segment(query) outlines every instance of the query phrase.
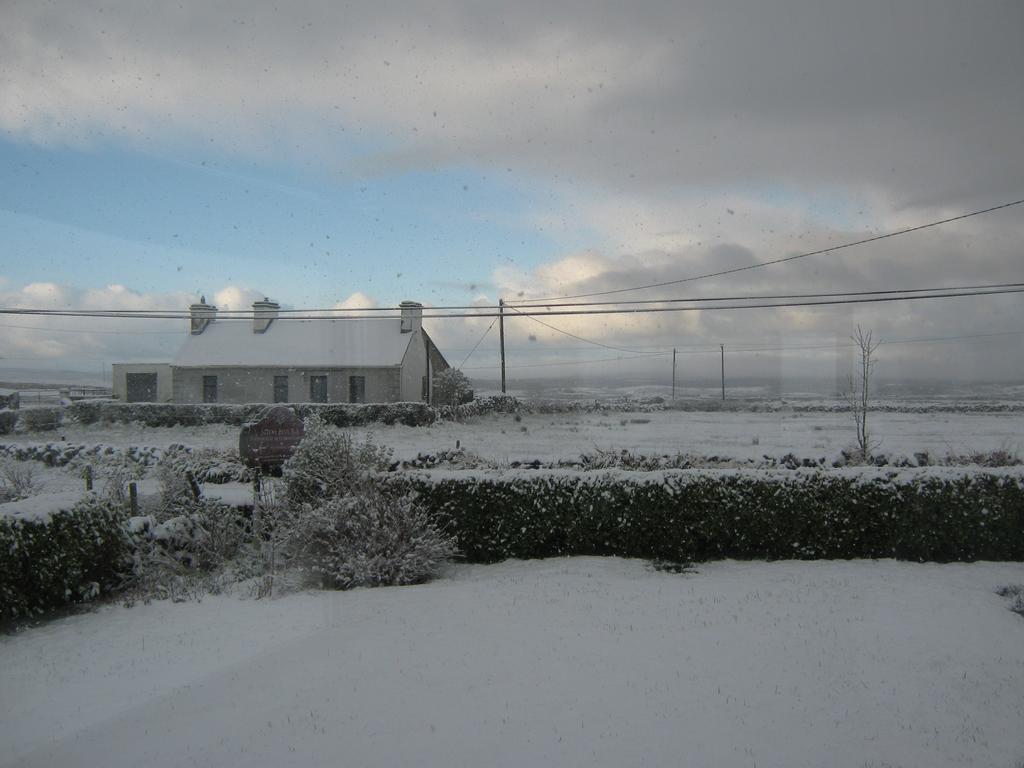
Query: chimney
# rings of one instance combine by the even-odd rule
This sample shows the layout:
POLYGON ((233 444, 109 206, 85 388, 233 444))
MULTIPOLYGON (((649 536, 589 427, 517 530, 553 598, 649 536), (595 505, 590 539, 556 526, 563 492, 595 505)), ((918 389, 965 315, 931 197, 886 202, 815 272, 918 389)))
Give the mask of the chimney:
POLYGON ((422 316, 423 306, 421 303, 412 301, 403 301, 400 303, 401 313, 401 333, 407 333, 420 330, 422 323, 422 316))
POLYGON ((253 332, 257 334, 264 333, 269 327, 273 320, 277 319, 280 307, 278 303, 270 300, 266 297, 261 301, 256 301, 253 305, 253 332))
POLYGON ((206 303, 205 296, 202 296, 199 303, 190 305, 190 333, 193 335, 199 335, 205 330, 207 326, 215 320, 218 308, 214 305, 206 303))

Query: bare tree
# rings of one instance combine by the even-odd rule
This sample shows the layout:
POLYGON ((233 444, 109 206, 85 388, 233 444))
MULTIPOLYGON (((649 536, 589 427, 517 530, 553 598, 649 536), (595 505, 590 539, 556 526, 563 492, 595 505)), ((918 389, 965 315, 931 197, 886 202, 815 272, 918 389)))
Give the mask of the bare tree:
POLYGON ((867 417, 870 405, 870 387, 874 364, 873 355, 880 342, 874 341, 871 330, 864 332, 858 324, 856 334, 850 337, 860 350, 860 366, 859 377, 851 373, 843 398, 850 407, 852 416, 855 421, 858 459, 865 462, 869 460, 874 449, 878 447, 877 441, 872 441, 868 430, 867 417))

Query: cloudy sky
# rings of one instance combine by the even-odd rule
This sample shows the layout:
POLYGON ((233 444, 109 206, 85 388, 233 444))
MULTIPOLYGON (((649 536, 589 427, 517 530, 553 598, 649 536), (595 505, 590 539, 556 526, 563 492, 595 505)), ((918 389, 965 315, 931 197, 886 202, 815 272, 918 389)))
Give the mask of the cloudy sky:
MULTIPOLYGON (((222 307, 241 309, 266 294, 291 307, 391 305, 408 298, 439 305, 583 293, 670 280, 774 259, 1024 198, 1024 6, 1018 0, 863 2, 470 2, 397 3, 271 2, 7 2, 0 7, 0 301, 4 307, 182 308, 203 293, 222 307)), ((589 344, 522 317, 506 324, 511 363, 532 376, 666 371, 666 356, 635 358, 633 354, 679 348, 681 376, 715 376, 718 344, 737 350, 729 365, 740 374, 769 376, 836 375, 850 360, 844 342, 858 323, 891 343, 881 351, 879 373, 888 376, 1024 380, 1024 311, 1019 294, 853 307, 555 318, 548 324, 603 345, 589 344)), ((1024 205, 891 240, 738 274, 624 296, 637 299, 919 287, 1024 281, 1024 205)), ((182 338, 184 321, 135 323, 16 317, 0 320, 0 369, 55 367, 95 371, 114 361, 169 358, 182 338)), ((460 364, 491 321, 435 320, 427 324, 451 362, 460 364)), ((493 330, 465 365, 474 376, 492 378, 498 340, 493 330)))

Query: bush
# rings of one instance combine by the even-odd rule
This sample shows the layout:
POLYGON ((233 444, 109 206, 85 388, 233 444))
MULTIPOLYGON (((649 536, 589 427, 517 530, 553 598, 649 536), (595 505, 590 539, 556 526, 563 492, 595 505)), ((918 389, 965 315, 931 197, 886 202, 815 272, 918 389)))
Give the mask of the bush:
POLYGON ((456 535, 465 558, 475 562, 568 555, 612 555, 682 562, 729 558, 749 559, 896 558, 921 561, 1024 560, 1024 480, 1020 474, 976 471, 957 476, 922 469, 897 472, 670 470, 659 472, 514 471, 504 474, 448 472, 441 479, 419 471, 382 476, 379 480, 396 493, 413 493, 433 517, 456 535))
POLYGON ((61 423, 61 409, 57 407, 34 407, 20 410, 19 426, 28 431, 51 431, 57 429, 61 423))
POLYGON ((8 460, 0 460, 0 503, 14 501, 26 498, 32 495, 37 491, 38 487, 34 469, 30 464, 8 460))
POLYGON ((0 435, 4 435, 13 433, 18 420, 18 414, 15 410, 4 409, 0 411, 0 435))
POLYGON ((376 492, 364 492, 342 498, 333 498, 318 507, 305 508, 298 519, 296 531, 296 552, 298 560, 319 579, 322 586, 340 589, 421 583, 435 576, 444 562, 456 553, 455 539, 444 533, 410 497, 392 498, 376 492))
POLYGON ((88 495, 70 509, 60 511, 43 520, 6 516, 0 518, 0 604, 4 618, 25 617, 68 604, 89 601, 116 588, 129 568, 131 542, 124 525, 125 517, 120 507, 96 495, 88 495))
POLYGON ((208 592, 219 592, 231 582, 258 575, 257 555, 258 543, 255 539, 249 515, 236 508, 201 496, 201 489, 190 469, 195 456, 179 447, 171 447, 157 466, 156 473, 161 485, 160 498, 150 514, 134 517, 128 523, 133 548, 130 575, 125 584, 128 600, 170 599, 174 600, 199 599, 208 592))
POLYGON ((470 380, 462 371, 454 368, 448 368, 435 375, 434 388, 438 404, 444 406, 456 406, 473 401, 473 392, 470 380))
POLYGON ((157 473, 162 472, 161 468, 168 468, 174 473, 183 477, 190 475, 198 484, 209 483, 218 484, 230 482, 250 482, 253 478, 253 470, 243 463, 236 450, 231 449, 225 450, 209 448, 191 448, 178 444, 173 444, 163 451, 157 464, 157 473))
POLYGON ((288 503, 296 508, 304 504, 316 506, 328 499, 347 495, 364 489, 368 483, 368 472, 387 469, 391 459, 391 449, 375 446, 368 438, 363 444, 355 444, 349 435, 328 425, 319 414, 312 413, 304 421, 304 437, 282 469, 288 503))

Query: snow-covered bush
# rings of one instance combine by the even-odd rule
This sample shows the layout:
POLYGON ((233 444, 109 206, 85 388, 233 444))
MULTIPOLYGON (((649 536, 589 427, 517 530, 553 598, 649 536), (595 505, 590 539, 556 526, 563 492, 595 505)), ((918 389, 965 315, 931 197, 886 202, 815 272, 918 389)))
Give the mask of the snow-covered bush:
POLYGON ((61 407, 34 407, 21 409, 18 424, 19 428, 29 431, 52 431, 61 425, 61 407))
POLYGON ((305 508, 298 517, 295 532, 295 551, 299 560, 325 587, 343 589, 361 586, 383 586, 421 583, 435 576, 444 562, 456 553, 455 539, 440 529, 425 511, 409 496, 390 497, 378 492, 364 490, 358 494, 328 500, 319 506, 305 508))
POLYGON ((34 467, 26 463, 8 459, 0 460, 0 503, 14 501, 26 498, 34 494, 37 490, 39 485, 36 479, 34 467))
POLYGON ((158 599, 200 599, 205 593, 221 591, 227 584, 259 574, 255 554, 258 550, 249 516, 239 509, 202 496, 201 487, 193 475, 197 460, 202 464, 203 456, 196 457, 181 446, 172 446, 164 455, 154 471, 162 486, 159 498, 148 514, 131 518, 129 525, 132 544, 132 565, 124 586, 127 601, 158 599))
POLYGON ((456 406, 473 401, 473 392, 472 385, 469 379, 461 370, 454 368, 448 368, 436 374, 434 378, 434 390, 438 404, 444 406, 456 406))
POLYGON ((242 462, 236 450, 228 450, 209 448, 190 448, 180 444, 171 444, 162 454, 158 462, 157 473, 163 472, 167 467, 180 476, 191 476, 198 484, 209 483, 220 484, 230 482, 248 482, 252 480, 253 471, 242 462))
POLYGON ((364 488, 369 484, 369 473, 387 469, 391 462, 392 449, 373 444, 368 438, 362 443, 354 443, 350 435, 327 424, 319 415, 314 413, 304 419, 304 437, 282 469, 288 503, 296 508, 304 504, 315 506, 330 498, 343 496, 364 488))
POLYGON ((1024 617, 1024 584, 1015 584, 1002 587, 996 590, 996 594, 1011 601, 1009 606, 1010 610, 1024 617))
POLYGON ((20 618, 40 613, 69 603, 86 602, 112 590, 120 583, 130 561, 131 543, 125 525, 125 518, 120 508, 97 495, 90 494, 71 508, 54 513, 44 520, 8 516, 0 517, 0 612, 3 618, 20 618))
POLYGON ((18 419, 18 415, 17 411, 6 409, 2 409, 0 412, 0 435, 4 435, 13 433, 18 419))
POLYGON ((124 586, 130 600, 158 598, 180 599, 197 598, 208 592, 219 592, 227 583, 259 574, 255 563, 256 549, 249 517, 240 510, 214 500, 194 497, 179 486, 163 499, 153 514, 131 518, 128 525, 132 543, 132 565, 124 586))

